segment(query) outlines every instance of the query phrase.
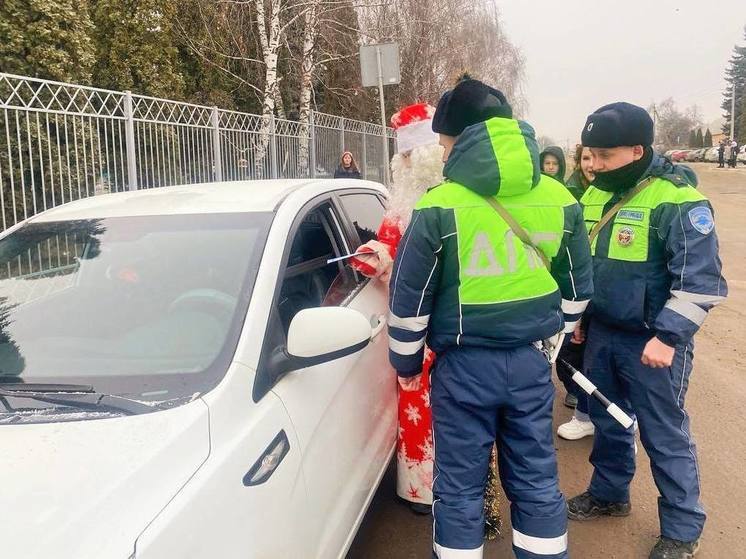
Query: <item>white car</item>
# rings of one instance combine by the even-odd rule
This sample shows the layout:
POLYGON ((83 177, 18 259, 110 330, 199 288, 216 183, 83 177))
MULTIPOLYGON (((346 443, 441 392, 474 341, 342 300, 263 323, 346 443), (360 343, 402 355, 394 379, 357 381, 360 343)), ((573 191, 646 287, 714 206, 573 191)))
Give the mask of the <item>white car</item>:
POLYGON ((330 263, 371 238, 383 218, 385 189, 376 183, 348 180, 238 182, 176 187, 94 197, 58 207, 19 224, 0 236, 0 475, 2 479, 0 537, 3 557, 33 559, 337 558, 345 555, 394 451, 397 431, 396 376, 388 364, 387 293, 384 285, 356 275, 344 260, 330 263))
POLYGON ((719 158, 719 147, 711 147, 713 148, 708 148, 706 152, 705 151, 704 161, 709 162, 717 162, 719 158))

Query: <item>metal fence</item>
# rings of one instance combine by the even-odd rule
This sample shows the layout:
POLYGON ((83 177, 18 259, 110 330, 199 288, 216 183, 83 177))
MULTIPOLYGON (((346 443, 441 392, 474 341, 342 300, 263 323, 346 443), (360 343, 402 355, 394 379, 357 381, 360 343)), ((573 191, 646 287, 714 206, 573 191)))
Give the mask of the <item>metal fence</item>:
MULTIPOLYGON (((269 178, 312 178, 333 176, 343 151, 352 151, 364 178, 384 182, 383 126, 313 112, 309 124, 134 94, 0 73, 0 206, 3 210, 0 225, 3 230, 32 215, 60 204, 92 195, 179 184, 269 178)), ((395 135, 392 129, 385 129, 390 153, 394 153, 395 135)))

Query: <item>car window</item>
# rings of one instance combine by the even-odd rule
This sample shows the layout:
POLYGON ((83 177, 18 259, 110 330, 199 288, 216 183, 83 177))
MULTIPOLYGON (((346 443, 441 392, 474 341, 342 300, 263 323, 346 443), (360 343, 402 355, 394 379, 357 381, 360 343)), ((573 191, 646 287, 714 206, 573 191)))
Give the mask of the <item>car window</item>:
POLYGON ((302 309, 324 306, 335 306, 341 304, 356 287, 355 279, 343 261, 328 263, 328 261, 346 253, 338 226, 338 220, 333 219, 332 209, 327 203, 307 213, 298 227, 292 241, 276 307, 284 333, 287 334, 292 318, 302 309))
POLYGON ((362 243, 377 239, 377 233, 383 220, 384 212, 384 207, 379 197, 374 194, 360 193, 346 194, 340 196, 342 204, 362 243))
POLYGON ((280 378, 274 370, 272 364, 277 353, 284 348, 292 319, 300 310, 323 306, 336 306, 345 304, 360 286, 345 260, 330 263, 326 260, 346 255, 350 249, 344 239, 338 216, 330 203, 325 202, 304 215, 293 232, 286 264, 281 272, 279 289, 268 324, 253 390, 253 399, 258 402, 280 378))

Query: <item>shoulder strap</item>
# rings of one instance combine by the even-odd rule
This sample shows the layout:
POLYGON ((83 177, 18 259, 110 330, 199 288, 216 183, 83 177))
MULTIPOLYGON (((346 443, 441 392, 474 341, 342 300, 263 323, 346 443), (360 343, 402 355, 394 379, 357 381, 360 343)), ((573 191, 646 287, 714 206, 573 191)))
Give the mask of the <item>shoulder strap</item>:
POLYGON ((601 219, 593 228, 589 234, 590 243, 592 244, 595 239, 598 235, 603 227, 608 224, 625 205, 646 188, 657 178, 651 176, 639 183, 620 199, 601 219))
POLYGON ((529 235, 505 208, 492 196, 485 196, 486 200, 508 225, 515 235, 526 245, 534 249, 544 264, 548 271, 551 269, 549 260, 543 252, 531 239, 529 235))

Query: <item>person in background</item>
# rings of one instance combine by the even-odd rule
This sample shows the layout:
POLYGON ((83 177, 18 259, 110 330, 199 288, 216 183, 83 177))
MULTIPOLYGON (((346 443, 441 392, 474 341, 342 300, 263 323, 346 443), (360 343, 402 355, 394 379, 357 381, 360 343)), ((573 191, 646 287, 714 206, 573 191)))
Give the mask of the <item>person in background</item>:
POLYGON ((575 166, 573 172, 566 182, 566 186, 577 200, 579 201, 587 189, 592 183, 594 176, 592 168, 592 155, 589 149, 578 143, 574 157, 575 166))
POLYGON ((566 163, 564 151, 559 146, 550 146, 540 153, 540 162, 541 172, 546 175, 557 180, 565 185, 566 163))
POLYGON ((729 165, 732 169, 737 167, 737 158, 739 151, 739 146, 738 142, 734 139, 730 145, 731 152, 730 153, 730 158, 729 165))
POLYGON ((336 170, 334 176, 335 179, 361 179, 361 174, 354 160, 352 153, 346 150, 342 155, 340 164, 336 170))
MULTIPOLYGON (((568 363, 578 370, 583 371, 583 356, 585 349, 585 333, 587 329, 587 319, 584 318, 579 329, 563 347, 560 352, 556 364, 557 374, 567 391, 564 403, 568 408, 575 408, 574 414, 570 421, 558 426, 557 435, 566 440, 577 440, 593 435, 595 430, 589 415, 589 403, 587 394, 572 380, 572 374, 564 362, 568 363)), ((575 168, 566 185, 575 198, 579 200, 591 184, 595 177, 592 168, 592 156, 590 149, 579 144, 576 149, 575 158, 575 168)))
POLYGON ((725 142, 721 140, 719 143, 718 150, 718 168, 724 168, 725 162, 725 142))

